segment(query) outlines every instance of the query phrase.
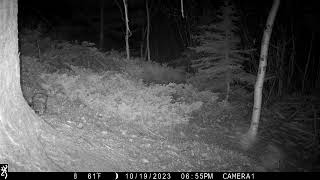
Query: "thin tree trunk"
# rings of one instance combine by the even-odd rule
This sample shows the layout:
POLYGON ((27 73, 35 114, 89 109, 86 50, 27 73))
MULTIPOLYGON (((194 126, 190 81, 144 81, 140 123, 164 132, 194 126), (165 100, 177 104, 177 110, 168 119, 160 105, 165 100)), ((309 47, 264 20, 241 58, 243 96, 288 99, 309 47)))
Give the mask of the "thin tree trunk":
POLYGON ((148 4, 148 0, 146 0, 146 5, 147 21, 147 60, 150 61, 151 61, 150 52, 150 40, 149 42, 150 36, 150 17, 148 4))
POLYGON ((127 60, 131 59, 130 58, 130 50, 129 43, 130 31, 129 26, 128 13, 127 4, 127 0, 123 0, 124 7, 125 11, 125 16, 126 30, 126 34, 125 38, 126 46, 127 60))
POLYGON ((320 70, 319 72, 320 66, 320 55, 318 58, 318 69, 317 67, 318 71, 316 81, 315 88, 318 88, 316 89, 320 88, 320 70))
POLYGON ((305 90, 305 83, 306 79, 309 66, 311 59, 310 61, 311 57, 311 54, 313 46, 314 34, 313 32, 311 38, 310 42, 310 46, 308 54, 307 62, 305 66, 303 77, 302 82, 302 92, 306 91, 305 90))
POLYGON ((182 18, 186 17, 184 15, 184 7, 183 0, 180 0, 181 6, 181 12, 182 18))
POLYGON ((263 36, 261 44, 261 47, 259 67, 257 78, 255 85, 254 96, 254 103, 252 115, 251 124, 249 129, 247 133, 243 136, 241 140, 241 144, 244 149, 248 149, 253 145, 256 140, 256 138, 258 131, 260 116, 261 112, 262 94, 264 79, 266 71, 267 64, 268 50, 270 38, 272 33, 272 29, 277 12, 280 4, 280 0, 274 0, 273 3, 271 10, 270 10, 263 36))
POLYGON ((17 21, 18 5, 17 0, 0 0, 0 83, 0 163, 9 163, 9 169, 17 171, 41 171, 48 170, 49 167, 44 154, 42 151, 43 148, 38 139, 41 121, 31 109, 26 102, 23 97, 20 84, 20 72, 18 46, 18 36, 17 21))
POLYGON ((144 28, 145 30, 144 25, 142 25, 141 30, 141 36, 140 51, 140 57, 143 58, 144 56, 144 37, 145 39, 144 35, 145 35, 144 31, 145 33, 144 28))
POLYGON ((291 22, 291 32, 292 46, 290 56, 289 62, 290 60, 290 65, 287 75, 288 73, 287 81, 286 79, 287 85, 285 86, 290 87, 291 85, 291 83, 293 79, 292 79, 294 71, 295 65, 294 67, 295 61, 295 52, 296 54, 295 45, 295 39, 293 26, 293 22, 291 22))
POLYGON ((103 49, 104 41, 104 0, 100 0, 100 40, 99 45, 100 49, 103 49))

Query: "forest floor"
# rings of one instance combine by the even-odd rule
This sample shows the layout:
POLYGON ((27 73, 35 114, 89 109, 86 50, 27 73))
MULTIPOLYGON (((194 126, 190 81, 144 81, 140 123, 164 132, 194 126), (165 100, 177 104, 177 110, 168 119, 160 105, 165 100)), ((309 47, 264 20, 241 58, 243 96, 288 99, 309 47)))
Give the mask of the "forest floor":
POLYGON ((170 78, 167 71, 160 71, 161 67, 154 64, 120 65, 127 68, 126 72, 120 71, 115 62, 121 62, 119 55, 105 56, 87 45, 80 46, 64 43, 49 47, 45 50, 32 52, 25 47, 35 48, 29 44, 25 45, 21 60, 22 74, 22 89, 26 100, 43 121, 56 132, 57 136, 43 133, 40 139, 47 157, 54 165, 53 171, 211 171, 319 171, 316 166, 317 162, 309 159, 317 159, 319 150, 318 132, 314 132, 319 121, 320 99, 299 96, 285 98, 276 102, 271 106, 263 110, 258 141, 247 152, 241 148, 240 138, 247 131, 250 124, 251 100, 234 93, 227 104, 222 101, 219 94, 199 91, 192 87, 180 84, 179 75, 170 72, 170 78), (108 67, 102 72, 91 72, 90 67, 108 67), (133 76, 143 77, 144 82, 133 80, 133 76), (174 77, 177 84, 165 83, 170 80, 174 77), (88 66, 87 70, 79 66, 77 62, 88 66), (153 76, 147 73, 154 73, 155 69, 159 73, 153 76), (145 67, 154 69, 140 72, 145 67), (105 59, 114 61, 106 63, 105 59))
POLYGON ((69 102, 58 97, 49 97, 47 110, 40 117, 68 141, 60 139, 60 147, 51 146, 57 141, 47 138, 43 139, 48 158, 57 166, 55 171, 207 171, 211 172, 224 171, 318 171, 312 162, 312 154, 319 152, 312 144, 312 137, 302 133, 297 128, 304 129, 292 122, 277 122, 264 116, 262 118, 261 132, 259 136, 259 140, 249 151, 244 151, 239 143, 241 135, 245 133, 249 125, 249 118, 236 115, 243 114, 239 108, 227 109, 218 123, 206 122, 199 121, 199 117, 187 124, 159 130, 158 132, 152 132, 142 125, 124 123, 119 120, 106 122, 99 119, 93 110, 80 103, 69 102), (55 112, 58 107, 60 112, 55 112))

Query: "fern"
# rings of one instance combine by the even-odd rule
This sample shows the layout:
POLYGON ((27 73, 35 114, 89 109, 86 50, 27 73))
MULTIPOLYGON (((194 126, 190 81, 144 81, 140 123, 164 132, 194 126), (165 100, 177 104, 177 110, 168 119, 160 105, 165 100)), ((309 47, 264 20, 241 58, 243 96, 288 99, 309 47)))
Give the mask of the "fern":
POLYGON ((210 80, 215 79, 215 89, 226 89, 226 99, 227 101, 230 91, 230 85, 232 81, 241 77, 241 81, 246 81, 252 83, 254 79, 254 77, 245 72, 242 67, 243 62, 246 60, 245 55, 246 51, 240 49, 240 44, 241 40, 238 34, 239 30, 238 25, 239 17, 233 4, 230 0, 225 0, 221 7, 216 14, 216 21, 204 26, 199 27, 200 31, 200 34, 194 37, 196 41, 200 43, 200 45, 195 47, 190 47, 198 53, 204 54, 201 58, 192 61, 192 67, 198 71, 198 75, 202 78, 207 79, 206 82, 213 82, 210 80))

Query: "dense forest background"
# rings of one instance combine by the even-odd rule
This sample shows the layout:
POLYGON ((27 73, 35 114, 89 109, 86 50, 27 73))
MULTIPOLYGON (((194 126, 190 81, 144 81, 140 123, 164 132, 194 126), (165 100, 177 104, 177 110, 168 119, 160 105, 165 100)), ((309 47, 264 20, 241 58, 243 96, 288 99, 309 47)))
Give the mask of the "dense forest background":
MULTIPOLYGON (((309 93, 320 87, 319 80, 319 53, 314 47, 318 47, 320 27, 319 20, 319 14, 316 1, 303 2, 296 0, 292 1, 284 0, 281 5, 278 17, 275 23, 271 43, 268 71, 268 77, 274 79, 266 84, 267 91, 273 95, 280 96, 286 93, 298 92, 303 93, 309 93)), ((162 63, 169 63, 177 58, 189 47, 195 45, 191 36, 197 33, 197 26, 214 22, 216 12, 221 5, 221 1, 201 1, 189 0, 184 2, 184 10, 187 18, 181 18, 180 7, 180 1, 162 0, 154 0, 150 2, 151 29, 150 40, 151 56, 153 60, 162 63)), ((48 32, 54 37, 58 39, 99 42, 100 1, 77 0, 61 1, 33 1, 19 1, 19 21, 20 29, 27 28, 35 29, 41 27, 42 31, 48 32)), ((267 1, 259 2, 251 0, 241 1, 237 0, 235 3, 240 16, 239 24, 242 48, 247 49, 256 49, 250 53, 251 61, 246 62, 247 71, 256 72, 261 38, 265 22, 271 3, 267 1)), ((116 0, 107 0, 104 5, 104 31, 105 35, 104 44, 104 50, 117 49, 124 49, 124 42, 125 24, 123 20, 123 8, 122 1, 116 0)), ((133 55, 139 56, 141 45, 145 40, 146 17, 145 6, 145 1, 141 0, 128 1, 130 26, 132 34, 130 42, 133 55)))

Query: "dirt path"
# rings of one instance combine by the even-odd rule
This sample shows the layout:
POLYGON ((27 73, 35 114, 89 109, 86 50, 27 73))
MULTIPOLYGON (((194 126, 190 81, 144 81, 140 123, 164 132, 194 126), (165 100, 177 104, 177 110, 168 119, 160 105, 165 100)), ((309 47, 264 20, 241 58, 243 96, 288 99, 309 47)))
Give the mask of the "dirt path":
POLYGON ((256 164, 243 154, 233 150, 227 149, 217 143, 216 144, 205 142, 198 138, 201 133, 199 133, 197 127, 186 125, 163 130, 158 133, 153 133, 132 125, 123 125, 120 127, 110 127, 111 131, 104 131, 84 125, 81 129, 75 124, 62 123, 61 118, 45 115, 41 117, 56 130, 59 138, 47 134, 41 137, 47 157, 55 164, 55 171, 249 171, 258 170, 256 164))

